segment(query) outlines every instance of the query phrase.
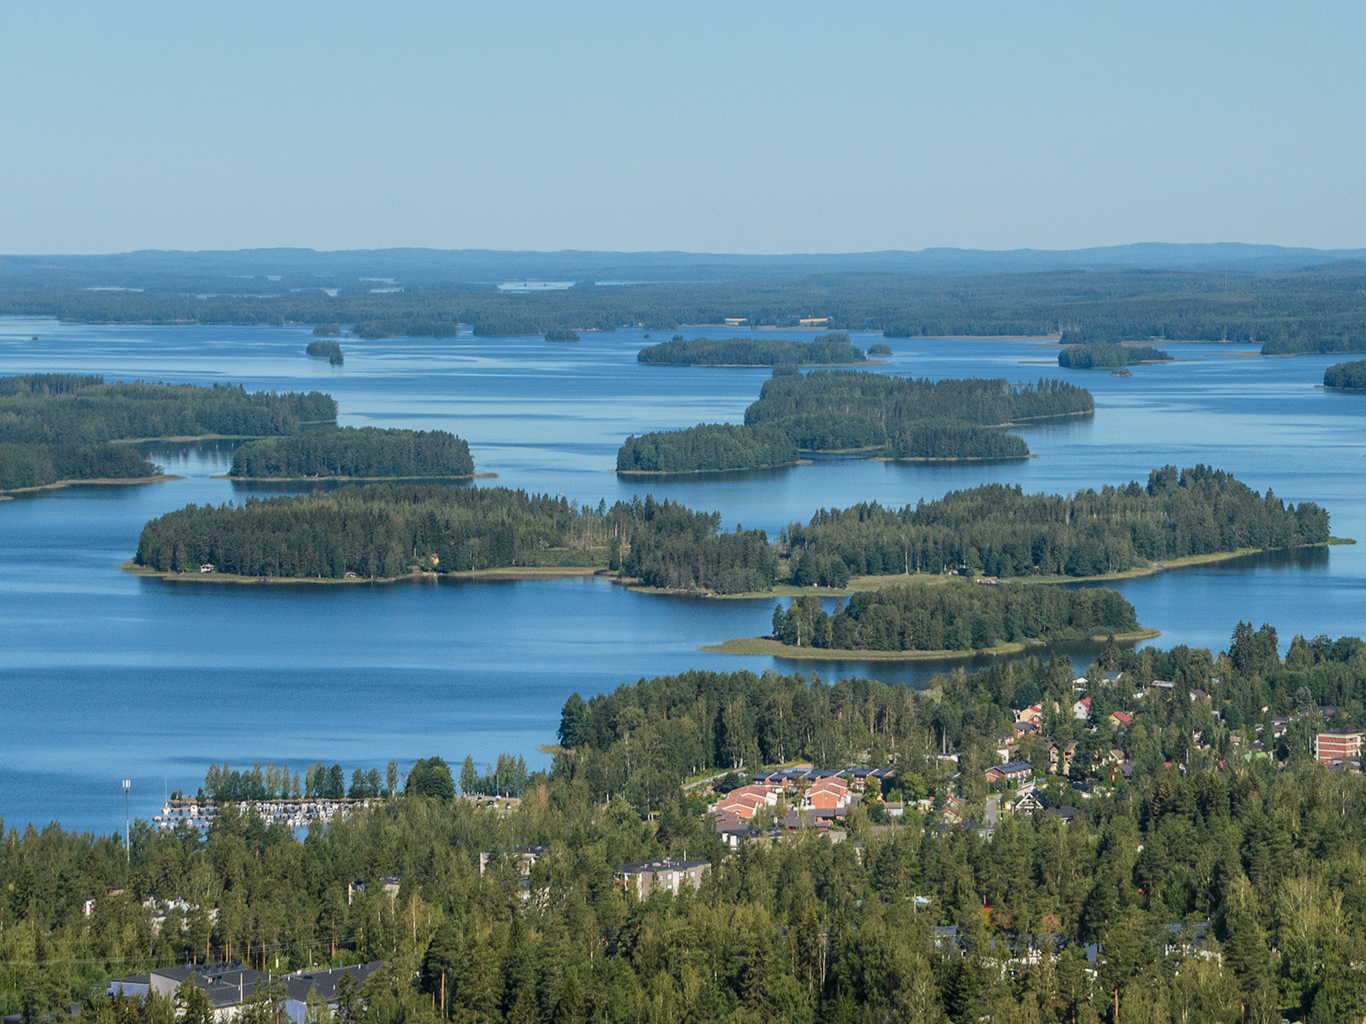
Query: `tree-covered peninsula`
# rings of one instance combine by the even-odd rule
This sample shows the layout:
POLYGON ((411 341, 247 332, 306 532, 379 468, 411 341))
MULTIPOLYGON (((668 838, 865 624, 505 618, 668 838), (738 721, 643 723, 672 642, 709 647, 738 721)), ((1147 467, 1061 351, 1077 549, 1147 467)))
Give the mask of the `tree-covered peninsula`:
POLYGON ((66 481, 119 480, 139 480, 155 476, 159 469, 144 458, 130 445, 117 443, 86 444, 68 443, 0 443, 0 491, 45 487, 66 481))
POLYGON ((234 452, 231 475, 240 478, 272 479, 289 478, 463 478, 475 473, 467 442, 447 432, 373 428, 327 427, 285 437, 263 439, 246 443, 234 452))
POLYGON ((1148 362, 1171 361, 1173 357, 1165 351, 1149 346, 1139 346, 1102 342, 1091 344, 1066 345, 1059 351, 1058 362, 1060 367, 1076 369, 1113 369, 1148 362))
POLYGON ((327 357, 332 365, 342 365, 344 361, 344 356, 339 342, 332 340, 312 340, 306 347, 306 354, 313 357, 327 357))
MULTIPOLYGON (((745 427, 779 433, 798 451, 845 452, 902 459, 939 460, 1018 458, 1030 454, 1023 439, 999 429, 1009 424, 1051 417, 1092 413, 1095 400, 1087 390, 1052 378, 1012 386, 1006 379, 909 379, 861 371, 823 370, 802 374, 777 373, 763 384, 759 399, 745 410, 745 427)), ((742 469, 754 464, 743 458, 743 446, 736 446, 734 464, 717 464, 726 449, 707 447, 708 465, 693 464, 687 452, 701 449, 696 443, 670 437, 681 432, 664 432, 653 443, 672 452, 673 473, 702 469, 742 469)), ((631 464, 634 457, 627 444, 618 454, 618 467, 631 464)))
POLYGON ((306 424, 333 422, 336 417, 336 403, 331 397, 317 392, 277 394, 266 392, 249 393, 239 386, 218 384, 208 387, 139 382, 106 384, 102 378, 42 374, 0 378, 0 442, 68 443, 93 444, 107 441, 206 435, 263 436, 295 434, 306 424))
POLYGON ((416 568, 438 574, 514 568, 611 568, 651 588, 732 593, 771 590, 778 568, 778 554, 762 530, 720 532, 720 514, 695 512, 675 503, 647 498, 583 508, 564 499, 501 488, 387 484, 349 487, 305 496, 247 500, 242 506, 188 506, 147 523, 140 536, 134 564, 162 573, 199 572, 201 564, 213 564, 218 572, 247 577, 292 579, 395 578, 416 568))
POLYGON ((1332 365, 1324 370, 1323 385, 1327 388, 1349 390, 1366 390, 1366 359, 1332 365))
POLYGON ((972 651, 1025 642, 1086 640, 1098 635, 1134 633, 1140 628, 1132 605, 1118 592, 1102 588, 1069 589, 1011 584, 980 585, 965 581, 941 584, 921 583, 857 592, 832 615, 826 613, 819 598, 809 595, 793 601, 788 609, 775 608, 773 635, 785 645, 823 649, 882 651, 972 651))
POLYGON ((678 473, 739 470, 795 464, 800 456, 795 444, 780 430, 723 424, 704 424, 684 430, 654 432, 627 438, 617 455, 617 473, 678 473))
POLYGON ((849 365, 868 361, 865 352, 852 344, 847 334, 833 333, 819 336, 808 342, 792 341, 774 338, 750 338, 674 340, 648 346, 637 354, 638 363, 651 365, 769 367, 784 365, 849 365))
POLYGON ((1171 465, 1151 472, 1146 486, 1135 481, 1123 486, 1079 491, 1071 495, 1025 494, 1021 488, 997 484, 948 493, 943 499, 895 510, 872 504, 818 511, 808 524, 792 524, 780 536, 789 554, 791 581, 797 585, 839 585, 850 576, 952 571, 959 568, 1000 577, 1047 575, 1084 578, 1146 567, 1157 561, 1251 549, 1284 548, 1326 543, 1329 539, 1329 513, 1312 502, 1288 505, 1269 491, 1263 496, 1225 473, 1200 465, 1180 471, 1171 465))
POLYGON ((239 387, 217 385, 211 388, 141 383, 107 384, 102 377, 56 374, 38 374, 0 378, 0 491, 47 486, 79 480, 136 480, 154 477, 159 470, 131 447, 113 442, 146 438, 216 434, 276 434, 297 432, 305 420, 334 420, 336 407, 331 397, 318 394, 248 394, 239 387))

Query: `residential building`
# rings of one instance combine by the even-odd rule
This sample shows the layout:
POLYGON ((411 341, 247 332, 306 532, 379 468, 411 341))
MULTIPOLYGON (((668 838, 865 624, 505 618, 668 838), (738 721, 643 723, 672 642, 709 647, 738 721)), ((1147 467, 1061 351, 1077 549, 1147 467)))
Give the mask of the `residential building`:
MULTIPOLYGON (((144 996, 153 991, 163 998, 172 998, 177 988, 189 978, 208 995, 215 1021, 226 1022, 239 1017, 243 1003, 249 1000, 257 985, 271 983, 273 975, 233 963, 218 963, 205 965, 187 965, 155 969, 147 973, 115 979, 108 983, 107 992, 111 997, 144 996)), ((337 1000, 337 987, 344 975, 350 974, 359 986, 386 961, 375 962, 329 970, 305 971, 280 976, 285 985, 284 1013, 296 1024, 303 1024, 310 992, 316 992, 316 997, 335 1008, 337 1000)))
POLYGON ((646 899, 653 891, 664 890, 677 894, 683 885, 697 886, 710 869, 710 862, 672 859, 668 858, 645 862, 633 862, 622 865, 617 872, 616 880, 640 899, 646 899))
POLYGON ((1339 728, 1316 734, 1314 753, 1317 760, 1325 764, 1331 764, 1361 759, 1363 737, 1366 733, 1362 730, 1351 728, 1339 728))
POLYGON ((986 779, 989 784, 999 781, 1016 782, 1025 780, 1031 777, 1033 773, 1033 767, 1029 762, 1019 761, 1013 761, 1001 765, 993 766, 986 771, 986 779))

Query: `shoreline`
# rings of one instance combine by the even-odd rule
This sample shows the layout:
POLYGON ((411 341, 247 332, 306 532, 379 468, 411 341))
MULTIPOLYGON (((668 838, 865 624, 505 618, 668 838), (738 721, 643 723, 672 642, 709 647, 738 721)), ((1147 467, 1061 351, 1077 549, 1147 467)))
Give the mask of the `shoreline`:
POLYGON ((813 464, 813 460, 807 459, 799 459, 794 462, 716 469, 678 470, 674 471, 652 470, 612 470, 616 475, 630 477, 677 477, 716 473, 733 473, 784 468, 813 464))
POLYGON ((595 576, 602 567, 511 567, 443 573, 427 571, 391 577, 301 577, 249 576, 226 573, 181 572, 165 571, 137 565, 132 558, 119 565, 119 571, 135 576, 171 583, 202 583, 243 585, 262 584, 345 585, 368 584, 392 584, 407 581, 426 581, 439 582, 444 579, 483 581, 526 581, 595 576))
POLYGON ((730 369, 739 368, 772 370, 778 365, 794 365, 801 369, 828 368, 854 368, 866 366, 884 366, 889 364, 885 358, 871 358, 854 362, 826 363, 770 364, 765 363, 753 364, 686 363, 676 362, 640 362, 636 365, 681 368, 718 368, 730 369))
POLYGON ((367 477, 335 476, 272 477, 254 477, 226 475, 215 475, 210 479, 249 483, 279 482, 284 483, 320 483, 324 482, 357 483, 401 482, 409 483, 453 481, 458 480, 496 479, 498 474, 489 472, 452 476, 423 477, 419 476, 367 477))
MULTIPOLYGON (((700 646, 698 650, 713 653, 755 656, 768 656, 798 661, 860 661, 905 662, 962 660, 980 656, 1001 656, 1020 653, 1032 647, 1046 646, 1048 641, 1034 640, 1003 643, 991 648, 966 650, 904 651, 876 651, 849 649, 795 647, 767 637, 729 639, 719 644, 700 646)), ((1161 634, 1158 629, 1142 628, 1136 631, 1114 635, 1115 643, 1128 643, 1155 638, 1161 634)), ((1108 636, 1091 636, 1091 642, 1105 643, 1108 636)))
POLYGON ((57 481, 47 484, 24 488, 16 488, 0 491, 0 500, 11 500, 13 495, 35 493, 81 485, 104 486, 119 486, 161 483, 185 479, 181 476, 172 474, 158 474, 153 476, 130 478, 104 478, 72 479, 57 481))

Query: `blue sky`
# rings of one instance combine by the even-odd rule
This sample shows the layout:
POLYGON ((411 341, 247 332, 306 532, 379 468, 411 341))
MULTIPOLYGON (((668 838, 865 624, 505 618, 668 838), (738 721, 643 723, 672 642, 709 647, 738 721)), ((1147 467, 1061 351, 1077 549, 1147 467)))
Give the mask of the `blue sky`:
POLYGON ((400 3, 49 3, 0 5, 0 252, 112 252, 140 248, 385 247, 813 252, 944 246, 1065 248, 1142 241, 1244 241, 1327 247, 1366 246, 1366 5, 1225 3, 400 3))

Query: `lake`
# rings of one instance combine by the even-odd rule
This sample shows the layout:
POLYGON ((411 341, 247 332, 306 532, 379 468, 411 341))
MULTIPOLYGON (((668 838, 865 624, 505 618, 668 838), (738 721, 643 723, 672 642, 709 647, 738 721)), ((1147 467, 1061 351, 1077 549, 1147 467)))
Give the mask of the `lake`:
MULTIPOLYGON (((211 443, 152 449, 152 458, 183 479, 159 485, 70 488, 0 503, 0 815, 9 826, 49 822, 104 832, 123 828, 122 778, 131 778, 134 816, 155 814, 167 788, 195 791, 209 762, 342 763, 348 771, 433 755, 485 764, 506 750, 544 767, 565 696, 596 693, 645 677, 692 669, 815 672, 830 681, 855 674, 920 684, 943 667, 805 663, 700 652, 699 645, 767 632, 775 600, 725 601, 637 595, 604 580, 327 587, 170 584, 120 573, 146 520, 189 503, 238 501, 255 491, 225 480, 231 446, 211 443)), ((869 501, 898 506, 990 481, 1054 492, 1144 479, 1154 466, 1206 463, 1290 501, 1314 500, 1330 510, 1334 535, 1366 539, 1366 398, 1318 389, 1324 367, 1344 357, 1257 358, 1249 345, 1169 345, 1180 363, 1134 367, 1132 378, 1057 368, 1053 348, 1015 340, 890 339, 894 353, 878 371, 930 377, 1060 377, 1093 390, 1095 417, 1020 429, 1038 458, 1013 463, 931 466, 834 459, 782 470, 660 481, 619 481, 613 472, 617 447, 629 433, 741 419, 769 372, 764 370, 654 367, 635 363, 643 332, 584 333, 578 343, 545 343, 541 338, 344 340, 345 366, 303 356, 309 327, 94 326, 0 318, 0 373, 73 372, 198 384, 230 381, 254 390, 323 390, 339 400, 341 424, 446 429, 468 440, 479 471, 498 473, 497 483, 597 504, 648 492, 722 515, 725 523, 776 531, 818 509, 869 501)), ((1119 583, 1144 624, 1163 630, 1156 644, 1225 647, 1238 619, 1277 626, 1283 651, 1293 634, 1361 635, 1366 593, 1366 545, 1259 556, 1119 583)), ((693 327, 689 337, 736 334, 693 327)), ((811 332, 764 332, 807 340, 811 332)), ((883 338, 854 334, 862 348, 883 338)))

